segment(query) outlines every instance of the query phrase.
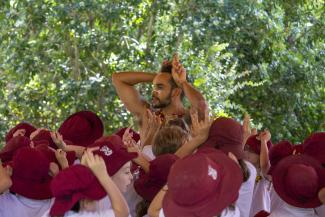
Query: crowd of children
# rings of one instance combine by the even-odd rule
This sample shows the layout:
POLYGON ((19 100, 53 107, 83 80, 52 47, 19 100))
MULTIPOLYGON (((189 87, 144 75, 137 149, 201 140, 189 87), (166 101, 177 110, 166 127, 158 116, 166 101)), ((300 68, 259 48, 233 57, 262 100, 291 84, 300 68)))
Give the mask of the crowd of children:
POLYGON ((165 61, 160 72, 156 74, 137 73, 141 78, 134 76, 133 72, 116 73, 113 77, 113 82, 120 98, 130 112, 139 117, 139 133, 130 128, 119 129, 113 135, 104 135, 104 126, 100 117, 90 111, 81 111, 73 114, 65 120, 57 131, 35 127, 30 123, 22 122, 10 129, 6 135, 4 145, 0 152, 0 217, 57 217, 61 216, 100 217, 163 217, 264 217, 325 217, 325 132, 315 132, 298 145, 294 145, 285 140, 272 145, 271 134, 268 130, 258 132, 250 127, 250 116, 245 116, 242 124, 234 119, 225 117, 211 118, 208 107, 202 95, 186 81, 186 74, 176 55, 171 63, 165 61), (134 86, 141 82, 152 82, 154 86, 152 107, 140 97, 134 86), (186 111, 181 102, 184 96, 190 101, 191 109, 186 111))

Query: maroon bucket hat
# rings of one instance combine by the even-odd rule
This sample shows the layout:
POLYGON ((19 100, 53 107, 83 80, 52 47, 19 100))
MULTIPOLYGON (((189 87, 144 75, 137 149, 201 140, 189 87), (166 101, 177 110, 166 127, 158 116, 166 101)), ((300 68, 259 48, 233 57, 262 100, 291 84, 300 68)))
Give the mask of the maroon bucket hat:
POLYGON ((288 156, 292 155, 294 150, 293 146, 289 141, 285 140, 284 140, 280 142, 271 147, 270 151, 269 152, 269 158, 271 166, 268 172, 268 174, 272 175, 272 173, 275 167, 279 161, 288 156))
MULTIPOLYGON (((50 162, 54 162, 55 163, 58 165, 60 165, 59 162, 58 162, 53 149, 51 151, 51 149, 46 142, 47 141, 44 141, 45 143, 35 146, 36 149, 41 151, 48 159, 50 162)), ((73 165, 73 164, 76 159, 76 153, 73 151, 68 151, 67 153, 66 151, 66 156, 69 165, 73 165)))
MULTIPOLYGON (((257 139, 258 135, 253 135, 248 138, 246 142, 246 146, 248 146, 251 151, 258 155, 260 155, 261 147, 261 141, 257 139)), ((268 149, 270 149, 272 146, 272 142, 270 141, 268 141, 267 144, 268 149)))
POLYGON ((44 154, 38 150, 30 147, 25 147, 18 150, 13 158, 13 162, 12 166, 13 172, 11 178, 13 183, 10 189, 11 191, 28 198, 38 200, 50 199, 52 196, 50 188, 50 184, 52 177, 49 176, 49 168, 50 162, 44 154))
POLYGON ((99 150, 93 151, 94 154, 101 156, 104 160, 106 165, 107 171, 110 176, 112 176, 125 164, 133 159, 137 157, 137 153, 133 152, 134 153, 129 153, 126 148, 125 148, 121 138, 120 137, 116 135, 111 135, 113 136, 102 137, 102 138, 91 145, 88 147, 99 147, 99 150))
POLYGON ((176 155, 172 154, 166 154, 158 156, 154 160, 150 161, 149 172, 147 173, 141 172, 139 178, 135 180, 134 185, 134 187, 137 193, 144 199, 148 201, 152 201, 155 196, 166 183, 169 172, 172 165, 179 159, 176 155))
POLYGON ((325 170, 318 161, 307 155, 302 154, 296 155, 289 156, 280 161, 275 168, 273 172, 272 177, 274 188, 278 195, 287 203, 293 206, 303 208, 314 208, 319 206, 322 204, 318 197, 318 193, 321 188, 325 186, 325 170))
POLYGON ((24 129, 25 131, 25 137, 28 137, 29 139, 30 134, 36 130, 36 128, 32 125, 30 123, 24 122, 22 122, 20 123, 13 128, 11 129, 10 130, 6 135, 5 140, 7 142, 12 138, 14 133, 19 129, 24 129))
POLYGON ((86 147, 93 143, 98 139, 103 136, 104 128, 103 124, 100 118, 94 113, 90 111, 81 111, 76 113, 75 113, 69 117, 63 122, 58 131, 63 137, 64 140, 69 140, 76 145, 82 146, 86 147))
POLYGON ((29 147, 30 145, 30 139, 24 136, 17 136, 12 138, 6 143, 6 144, 0 152, 0 158, 2 161, 3 162, 7 162, 11 161, 16 151, 23 147, 29 147))
POLYGON ((62 216, 74 206, 79 200, 86 199, 95 200, 99 200, 103 198, 107 195, 104 189, 90 169, 82 165, 74 165, 63 170, 56 176, 54 178, 51 184, 51 188, 53 195, 55 199, 54 203, 51 208, 50 213, 51 216, 62 216))
POLYGON ((170 171, 167 182, 168 190, 163 200, 163 209, 166 216, 173 217, 214 216, 220 213, 224 209, 237 200, 240 187, 243 181, 243 177, 239 165, 222 152, 213 148, 200 149, 196 154, 188 156, 175 162, 170 171))
POLYGON ((314 133, 307 138, 305 140, 303 144, 302 143, 303 148, 303 152, 308 155, 311 156, 316 159, 322 164, 325 164, 325 132, 316 132, 318 133, 314 133))
POLYGON ((210 127, 208 139, 200 147, 214 147, 222 151, 227 154, 231 152, 239 159, 243 159, 244 153, 243 136, 243 132, 242 125, 238 122, 233 119, 224 117, 220 117, 215 120, 210 127))

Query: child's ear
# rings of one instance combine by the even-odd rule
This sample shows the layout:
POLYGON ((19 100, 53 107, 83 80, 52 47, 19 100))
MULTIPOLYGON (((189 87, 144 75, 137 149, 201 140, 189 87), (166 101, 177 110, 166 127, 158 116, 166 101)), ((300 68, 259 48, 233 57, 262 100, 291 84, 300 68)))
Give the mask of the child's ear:
POLYGON ((52 162, 51 161, 49 168, 49 175, 52 177, 56 176, 59 172, 59 167, 56 163, 52 162))
POLYGON ((6 169, 7 174, 10 176, 12 176, 12 167, 9 165, 7 165, 5 169, 6 169))

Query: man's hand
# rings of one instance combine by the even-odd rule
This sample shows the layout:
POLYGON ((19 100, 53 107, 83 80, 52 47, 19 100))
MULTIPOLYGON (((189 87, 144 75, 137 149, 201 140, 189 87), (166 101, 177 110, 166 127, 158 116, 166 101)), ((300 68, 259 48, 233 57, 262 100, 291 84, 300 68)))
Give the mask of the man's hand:
POLYGON ((180 87, 182 87, 182 84, 187 81, 186 78, 186 71, 185 69, 179 61, 179 58, 177 54, 176 53, 173 57, 172 64, 172 76, 176 84, 180 87))

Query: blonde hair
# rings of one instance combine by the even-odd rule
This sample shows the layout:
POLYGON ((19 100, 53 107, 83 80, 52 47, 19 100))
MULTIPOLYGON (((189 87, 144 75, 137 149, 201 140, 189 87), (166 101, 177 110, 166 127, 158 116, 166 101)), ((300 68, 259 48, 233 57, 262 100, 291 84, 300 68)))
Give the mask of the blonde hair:
POLYGON ((189 136, 189 133, 188 133, 184 130, 178 126, 164 126, 157 132, 154 139, 154 143, 152 147, 153 153, 156 156, 163 154, 171 153, 172 154, 176 152, 179 147, 185 143, 189 136))

